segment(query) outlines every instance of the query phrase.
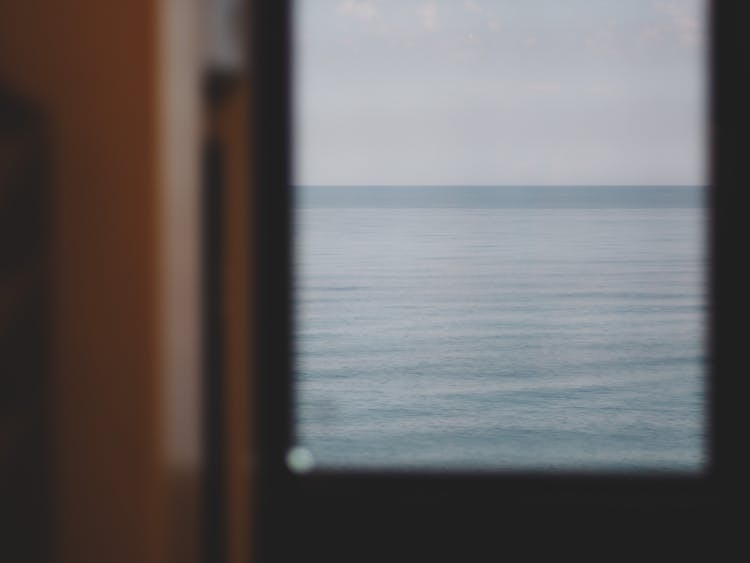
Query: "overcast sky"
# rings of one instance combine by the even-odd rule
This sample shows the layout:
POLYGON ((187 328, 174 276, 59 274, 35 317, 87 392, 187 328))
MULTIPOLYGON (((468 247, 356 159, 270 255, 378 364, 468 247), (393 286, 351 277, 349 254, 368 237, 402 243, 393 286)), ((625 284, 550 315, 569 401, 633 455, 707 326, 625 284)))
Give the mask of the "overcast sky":
POLYGON ((368 185, 705 184, 705 148, 706 92, 704 0, 296 0, 294 77, 296 82, 294 176, 297 185, 368 185))

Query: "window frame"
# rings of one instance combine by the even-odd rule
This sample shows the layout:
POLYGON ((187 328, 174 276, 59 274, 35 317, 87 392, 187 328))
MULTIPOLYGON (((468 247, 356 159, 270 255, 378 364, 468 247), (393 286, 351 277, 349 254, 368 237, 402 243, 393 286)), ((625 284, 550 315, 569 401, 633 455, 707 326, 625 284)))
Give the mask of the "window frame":
POLYGON ((728 506, 734 502, 746 465, 736 444, 746 415, 741 414, 739 378, 731 376, 743 346, 740 334, 733 330, 741 316, 735 302, 743 288, 733 247, 746 230, 740 215, 744 170, 739 166, 742 126, 736 118, 743 100, 740 84, 742 62, 739 8, 709 1, 709 151, 710 173, 708 239, 710 262, 707 284, 711 306, 707 340, 709 352, 708 469, 701 475, 577 473, 547 474, 471 472, 443 473, 313 472, 300 475, 289 470, 284 460, 293 437, 292 288, 291 165, 291 1, 252 2, 251 18, 253 95, 254 231, 255 295, 255 368, 254 397, 256 440, 255 554, 260 561, 286 561, 298 557, 325 556, 330 560, 356 560, 364 554, 355 550, 364 545, 383 558, 397 548, 440 559, 456 550, 464 554, 514 546, 552 555, 563 545, 583 551, 567 541, 587 528, 612 541, 626 540, 634 530, 648 536, 648 530, 661 530, 651 537, 667 550, 690 553, 693 545, 706 544, 726 531, 728 506), (504 530, 502 547, 493 539, 499 527, 504 530))

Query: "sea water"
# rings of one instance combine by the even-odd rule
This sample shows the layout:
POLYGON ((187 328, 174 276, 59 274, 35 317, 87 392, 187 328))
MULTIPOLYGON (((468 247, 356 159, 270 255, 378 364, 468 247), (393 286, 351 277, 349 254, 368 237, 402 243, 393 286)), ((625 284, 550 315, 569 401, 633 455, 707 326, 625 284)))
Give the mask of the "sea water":
POLYGON ((707 462, 707 298, 706 189, 695 187, 620 186, 560 187, 337 187, 296 187, 294 217, 294 384, 295 441, 321 469, 555 471, 700 472, 707 462))

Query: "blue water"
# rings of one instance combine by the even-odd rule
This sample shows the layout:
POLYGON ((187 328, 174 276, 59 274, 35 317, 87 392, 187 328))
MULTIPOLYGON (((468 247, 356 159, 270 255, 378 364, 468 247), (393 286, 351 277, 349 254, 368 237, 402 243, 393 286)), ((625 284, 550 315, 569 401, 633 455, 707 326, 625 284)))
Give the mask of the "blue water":
POLYGON ((704 189, 681 187, 303 187, 296 189, 295 308, 295 442, 311 454, 316 468, 535 471, 702 471, 707 461, 706 345, 706 215, 704 189))

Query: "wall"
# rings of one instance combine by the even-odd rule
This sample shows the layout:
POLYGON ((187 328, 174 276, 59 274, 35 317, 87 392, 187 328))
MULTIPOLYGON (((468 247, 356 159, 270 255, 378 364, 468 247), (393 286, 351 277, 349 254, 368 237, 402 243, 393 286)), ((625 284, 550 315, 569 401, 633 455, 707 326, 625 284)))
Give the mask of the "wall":
POLYGON ((53 253, 53 400, 51 429, 54 446, 53 554, 61 562, 159 562, 175 559, 178 548, 184 562, 197 554, 199 502, 197 488, 200 458, 199 360, 198 247, 197 203, 200 122, 198 37, 196 2, 171 0, 130 0, 124 3, 95 0, 1 0, 0 5, 0 79, 41 106, 50 125, 53 253))

